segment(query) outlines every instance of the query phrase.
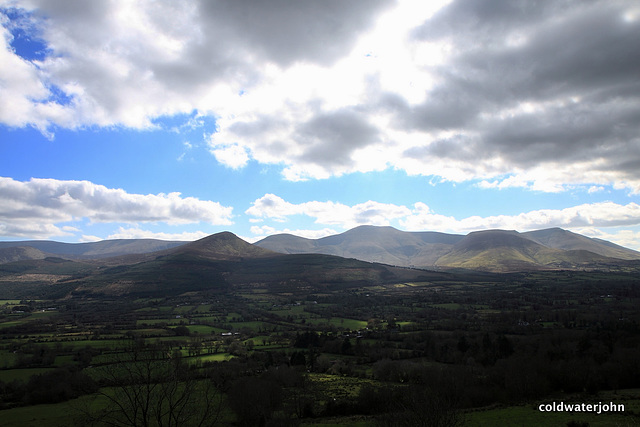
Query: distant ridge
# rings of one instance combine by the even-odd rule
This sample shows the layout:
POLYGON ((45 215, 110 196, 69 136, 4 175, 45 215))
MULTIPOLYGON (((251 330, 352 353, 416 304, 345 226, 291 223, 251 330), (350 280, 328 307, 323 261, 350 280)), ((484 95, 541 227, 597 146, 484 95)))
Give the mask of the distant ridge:
POLYGON ((469 233, 467 236, 434 232, 404 232, 391 227, 361 226, 339 234, 318 239, 308 239, 287 234, 274 235, 258 241, 255 245, 283 253, 319 253, 336 255, 368 261, 408 267, 433 268, 464 268, 502 272, 511 271, 564 268, 594 268, 631 260, 640 260, 639 252, 602 240, 589 238, 560 228, 553 228, 522 233, 512 230, 488 230, 469 233))
MULTIPOLYGON (((114 240, 105 240, 96 242, 76 243, 67 243, 52 241, 35 240, 33 241, 10 241, 0 242, 0 250, 19 247, 35 249, 50 256, 56 256, 71 259, 97 259, 136 254, 142 254, 164 250, 183 245, 189 242, 179 241, 166 241, 154 239, 116 239, 114 240)), ((0 264, 11 261, 2 261, 3 257, 0 255, 0 264)), ((37 257, 35 258, 23 258, 26 259, 42 259, 37 257)), ((30 252, 35 255, 37 252, 30 252)))

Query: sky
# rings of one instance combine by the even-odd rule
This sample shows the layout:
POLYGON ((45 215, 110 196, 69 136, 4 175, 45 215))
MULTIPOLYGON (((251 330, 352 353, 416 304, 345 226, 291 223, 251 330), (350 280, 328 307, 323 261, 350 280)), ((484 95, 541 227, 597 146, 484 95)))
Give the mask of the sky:
POLYGON ((120 238, 196 239, 227 230, 250 242, 282 232, 315 239, 362 225, 392 226, 404 231, 436 231, 460 234, 494 228, 524 231, 559 227, 640 250, 640 5, 637 1, 591 0, 536 2, 525 0, 408 1, 362 0, 256 1, 162 1, 0 0, 0 240, 48 239, 73 243, 120 238))

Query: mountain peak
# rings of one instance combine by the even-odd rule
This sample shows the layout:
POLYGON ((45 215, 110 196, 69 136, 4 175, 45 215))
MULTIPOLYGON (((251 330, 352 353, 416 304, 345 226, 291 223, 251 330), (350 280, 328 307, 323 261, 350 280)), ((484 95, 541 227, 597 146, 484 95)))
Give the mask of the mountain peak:
POLYGON ((172 253, 181 254, 186 254, 215 259, 221 259, 249 257, 249 258, 258 257, 271 256, 278 255, 274 252, 251 244, 243 240, 231 232, 226 231, 211 235, 176 248, 172 253))

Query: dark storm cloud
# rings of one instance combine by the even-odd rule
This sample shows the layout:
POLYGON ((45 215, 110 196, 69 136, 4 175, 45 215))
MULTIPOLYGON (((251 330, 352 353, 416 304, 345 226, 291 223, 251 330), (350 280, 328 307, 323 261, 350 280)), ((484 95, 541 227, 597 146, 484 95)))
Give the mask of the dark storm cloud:
POLYGON ((639 143, 640 79, 640 56, 637 52, 640 38, 640 22, 627 15, 634 2, 536 2, 454 1, 414 31, 412 36, 419 41, 446 41, 452 44, 452 57, 436 73, 438 81, 423 103, 410 107, 389 96, 381 102, 388 110, 395 112, 398 126, 418 130, 444 130, 457 129, 462 137, 434 141, 429 148, 408 149, 404 154, 412 158, 426 154, 468 161, 470 147, 478 158, 501 157, 517 167, 532 167, 541 162, 586 161, 597 157, 609 164, 624 168, 625 174, 640 178, 640 173, 628 166, 638 163, 632 159, 620 164, 619 155, 637 156, 639 143))
POLYGON ((638 146, 640 126, 640 112, 615 105, 585 105, 577 104, 549 108, 541 112, 520 115, 506 119, 487 123, 484 136, 484 145, 488 150, 487 155, 503 155, 520 165, 531 166, 541 162, 558 160, 575 161, 586 161, 596 157, 607 158, 614 162, 618 155, 629 156, 638 154, 628 150, 638 146))
POLYGON ((301 61, 328 65, 341 57, 352 47, 360 33, 370 27, 374 18, 384 9, 389 7, 395 2, 388 0, 320 1, 295 1, 280 0, 265 2, 250 0, 196 2, 196 21, 191 23, 200 32, 200 37, 191 38, 185 47, 181 61, 161 62, 153 64, 153 70, 158 77, 184 85, 209 82, 213 76, 228 80, 239 79, 245 84, 251 85, 259 80, 260 74, 256 67, 269 62, 275 63, 282 67, 301 61))
POLYGON ((351 155, 354 150, 378 142, 378 130, 367 122, 355 112, 348 109, 326 113, 321 113, 299 127, 296 133, 296 139, 304 151, 300 157, 302 161, 317 163, 329 166, 348 164, 352 162, 351 155))
MULTIPOLYGON (((580 6, 571 1, 542 2, 526 0, 514 0, 510 1, 502 0, 481 0, 475 1, 459 0, 453 2, 438 12, 430 19, 412 31, 413 38, 430 41, 454 38, 460 41, 470 41, 478 47, 497 42, 499 37, 503 37, 509 34, 516 28, 537 23, 551 16, 558 15, 570 7, 576 8, 580 6)), ((469 45, 461 45, 461 49, 469 49, 469 45)), ((580 5, 586 5, 586 1, 580 5)))
POLYGON ((200 8, 203 21, 220 26, 236 40, 242 40, 246 45, 251 46, 254 54, 260 52, 267 58, 283 66, 300 60, 328 64, 343 56, 354 43, 358 34, 370 26, 374 17, 378 15, 382 9, 390 7, 395 2, 387 0, 357 0, 301 1, 277 0, 268 2, 252 0, 239 0, 235 1, 201 1, 200 8))

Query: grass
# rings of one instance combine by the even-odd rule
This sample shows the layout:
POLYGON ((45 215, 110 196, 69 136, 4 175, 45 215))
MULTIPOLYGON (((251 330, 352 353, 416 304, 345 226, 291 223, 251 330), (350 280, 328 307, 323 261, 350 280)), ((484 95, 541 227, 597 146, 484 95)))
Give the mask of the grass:
POLYGON ((16 380, 25 382, 28 381, 31 376, 41 374, 52 370, 55 368, 26 368, 24 369, 20 369, 0 370, 0 381, 6 382, 10 382, 16 380))
POLYGON ((349 416, 345 417, 340 417, 332 418, 324 420, 315 420, 306 422, 304 421, 299 425, 306 427, 369 427, 372 425, 372 421, 368 417, 358 416, 349 416))
POLYGON ((326 374, 312 373, 308 376, 318 391, 320 391, 323 397, 340 399, 343 398, 355 398, 360 391, 361 387, 367 384, 376 384, 374 380, 326 374))
POLYGON ((248 328, 252 330, 256 331, 263 327, 265 325, 270 325, 266 323, 261 321, 247 321, 245 322, 234 322, 230 323, 234 330, 237 330, 243 328, 248 328))
POLYGON ((444 303, 440 304, 432 304, 431 307, 436 308, 440 308, 450 310, 457 310, 462 308, 461 304, 455 303, 444 303))
POLYGON ((66 348, 71 348, 73 351, 87 347, 104 349, 109 350, 126 348, 130 344, 130 340, 124 339, 107 339, 101 340, 81 339, 83 340, 71 341, 52 341, 40 343, 38 344, 52 346, 61 343, 66 348))
POLYGON ((22 324, 26 322, 27 320, 27 318, 23 318, 23 319, 7 321, 2 323, 0 323, 0 328, 6 328, 22 324))
POLYGON ((146 325, 155 325, 165 323, 168 325, 180 325, 181 323, 185 323, 185 319, 183 317, 177 318, 173 317, 171 318, 148 319, 141 319, 136 321, 137 326, 146 325))
POLYGON ((0 411, 0 419, 2 419, 2 425, 6 427, 41 427, 45 426, 50 427, 66 427, 72 425, 79 425, 77 419, 79 415, 74 409, 71 402, 65 402, 57 404, 47 404, 23 407, 0 411))
POLYGON ((18 357, 17 355, 10 351, 6 350, 2 350, 1 352, 0 350, 0 368, 7 368, 12 367, 15 363, 18 357))
POLYGON ((216 362, 225 361, 230 359, 234 357, 228 353, 220 353, 216 354, 207 354, 198 356, 189 360, 204 362, 216 362))
POLYGON ((218 334, 222 332, 227 332, 222 329, 209 326, 205 325, 188 325, 187 327, 192 334, 196 333, 199 335, 205 335, 218 334))
POLYGON ((334 317, 329 319, 323 318, 314 318, 306 320, 306 323, 312 325, 324 325, 326 324, 350 330, 356 330, 365 328, 367 326, 367 322, 365 321, 354 319, 334 317))

